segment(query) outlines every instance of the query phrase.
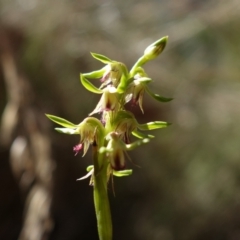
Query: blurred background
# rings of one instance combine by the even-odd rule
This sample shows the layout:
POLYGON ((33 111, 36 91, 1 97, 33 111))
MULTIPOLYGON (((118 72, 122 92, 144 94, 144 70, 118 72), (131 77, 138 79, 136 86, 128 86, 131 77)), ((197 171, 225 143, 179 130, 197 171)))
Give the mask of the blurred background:
POLYGON ((169 121, 173 123, 170 127, 153 133, 156 137, 151 143, 129 153, 133 163, 128 161, 128 168, 133 168, 133 176, 126 178, 114 178, 115 197, 109 185, 115 240, 240 240, 240 58, 240 4, 238 0, 218 1, 182 0, 131 0, 127 1, 115 0, 80 0, 76 1, 58 0, 0 0, 0 208, 0 240, 78 240, 98 240, 92 197, 92 188, 88 184, 88 180, 76 182, 76 179, 84 175, 86 167, 91 164, 91 153, 83 158, 79 155, 75 157, 72 148, 79 140, 79 136, 62 135, 54 131, 54 125, 43 115, 47 113, 63 117, 74 123, 80 123, 94 108, 100 96, 88 93, 79 83, 79 73, 92 71, 101 68, 102 64, 91 57, 90 51, 105 55, 115 60, 123 62, 130 68, 141 55, 148 45, 165 35, 169 35, 169 42, 161 56, 146 65, 145 69, 150 77, 154 79, 150 87, 155 93, 174 98, 172 102, 160 104, 146 95, 144 99, 144 116, 136 106, 134 113, 140 123, 153 120, 169 121))

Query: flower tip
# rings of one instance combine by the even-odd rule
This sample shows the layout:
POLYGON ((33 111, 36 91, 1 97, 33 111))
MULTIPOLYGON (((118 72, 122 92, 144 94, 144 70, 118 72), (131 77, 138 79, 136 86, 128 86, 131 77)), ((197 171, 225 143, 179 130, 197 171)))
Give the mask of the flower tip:
POLYGON ((75 157, 83 147, 83 144, 79 144, 73 147, 73 151, 75 152, 75 157))
MULTIPOLYGON (((80 181, 85 179, 93 175, 94 169, 92 168, 86 175, 80 178, 76 179, 76 181, 80 181)), ((91 181, 90 182, 91 184, 91 181)))
POLYGON ((173 100, 175 98, 162 98, 162 102, 169 102, 173 100))
POLYGON ((143 143, 147 143, 151 141, 150 140, 149 138, 146 138, 142 140, 143 143))
POLYGON ((162 46, 164 48, 166 45, 168 41, 168 36, 165 36, 155 42, 153 45, 158 46, 162 46))
POLYGON ((133 170, 132 169, 129 169, 125 170, 121 170, 119 171, 113 170, 113 175, 119 177, 129 176, 132 175, 133 170))
POLYGON ((162 39, 162 41, 165 41, 167 43, 169 36, 164 36, 162 39))

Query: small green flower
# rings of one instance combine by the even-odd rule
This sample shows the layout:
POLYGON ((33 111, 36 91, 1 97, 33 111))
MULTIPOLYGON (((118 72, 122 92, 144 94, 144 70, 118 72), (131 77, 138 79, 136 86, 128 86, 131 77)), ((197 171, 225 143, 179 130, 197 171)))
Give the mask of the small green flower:
POLYGON ((163 102, 167 102, 172 100, 172 98, 168 98, 161 96, 157 94, 152 93, 148 86, 148 85, 152 80, 153 79, 149 78, 142 67, 138 67, 137 69, 136 67, 136 72, 134 76, 134 80, 129 84, 125 97, 125 101, 126 103, 132 100, 133 104, 138 104, 142 112, 143 113, 144 113, 143 106, 143 97, 145 92, 146 92, 153 98, 158 101, 163 102))
POLYGON ((103 91, 103 92, 100 100, 95 109, 89 114, 90 116, 96 113, 100 113, 106 111, 113 111, 119 109, 119 97, 117 91, 118 90, 114 87, 109 85, 101 91, 103 91))
POLYGON ((117 176, 125 176, 130 175, 129 171, 125 172, 121 172, 122 170, 126 168, 125 155, 127 155, 127 151, 135 149, 135 148, 140 146, 149 142, 149 139, 145 138, 134 142, 130 144, 126 144, 122 139, 119 133, 117 132, 111 132, 105 137, 108 142, 106 147, 101 147, 99 151, 101 155, 102 154, 105 153, 110 165, 110 169, 109 172, 112 173, 117 176))
POLYGON ((102 82, 102 85, 100 86, 100 90, 101 89, 110 84, 111 85, 117 88, 124 74, 126 78, 127 73, 127 69, 125 65, 123 63, 111 60, 105 56, 98 54, 92 53, 92 56, 96 59, 106 64, 108 64, 102 68, 102 69, 88 73, 82 74, 85 76, 84 77, 92 79, 99 79, 100 77, 100 82, 102 82))
POLYGON ((83 156, 85 155, 91 143, 92 144, 95 140, 98 145, 100 141, 104 138, 105 132, 104 128, 101 122, 96 118, 92 117, 88 117, 83 120, 80 124, 76 125, 70 122, 69 121, 59 117, 47 114, 46 116, 51 120, 56 123, 62 126, 64 126, 64 128, 55 128, 58 132, 66 134, 80 134, 80 143, 73 147, 73 151, 75 152, 75 157, 83 148, 83 156))
POLYGON ((118 111, 114 118, 112 122, 113 129, 115 130, 123 140, 126 143, 130 143, 130 135, 133 131, 137 129, 138 124, 137 121, 132 113, 128 111, 122 110, 120 111, 118 111))
POLYGON ((152 130, 161 128, 165 128, 171 124, 166 122, 160 121, 155 121, 143 124, 139 124, 136 119, 134 115, 130 112, 125 110, 119 110, 115 115, 112 121, 112 126, 114 130, 114 131, 118 133, 125 143, 130 143, 130 134, 134 135, 136 137, 141 139, 148 138, 153 138, 154 136, 137 131, 139 130, 144 131, 148 130, 152 130))
POLYGON ((103 139, 104 133, 104 129, 102 124, 98 119, 91 117, 87 117, 89 118, 84 119, 84 121, 79 124, 78 129, 80 136, 80 143, 73 148, 73 149, 76 153, 75 156, 83 147, 83 156, 85 155, 91 143, 92 144, 94 141, 98 145, 101 140, 102 137, 103 139))
POLYGON ((112 86, 117 87, 119 85, 122 75, 123 72, 122 67, 122 63, 117 62, 113 62, 108 64, 105 69, 107 69, 106 70, 103 76, 100 80, 103 83, 100 88, 102 88, 109 84, 114 85, 112 86))
POLYGON ((80 143, 73 148, 74 153, 75 151, 75 156, 77 155, 79 151, 83 149, 83 156, 85 155, 90 145, 91 144, 92 144, 97 137, 96 136, 96 127, 88 123, 86 122, 88 121, 83 121, 79 126, 80 141, 80 143))
POLYGON ((107 156, 112 169, 116 170, 117 171, 125 169, 126 166, 125 161, 125 157, 124 155, 126 151, 126 147, 124 143, 120 138, 118 133, 114 132, 111 132, 108 136, 109 140, 106 148, 107 152, 107 156))
POLYGON ((147 84, 152 80, 146 76, 143 76, 139 73, 137 73, 134 77, 134 78, 133 82, 129 85, 125 99, 126 102, 132 100, 133 104, 138 104, 142 112, 143 113, 144 113, 143 108, 143 97, 147 87, 147 84))

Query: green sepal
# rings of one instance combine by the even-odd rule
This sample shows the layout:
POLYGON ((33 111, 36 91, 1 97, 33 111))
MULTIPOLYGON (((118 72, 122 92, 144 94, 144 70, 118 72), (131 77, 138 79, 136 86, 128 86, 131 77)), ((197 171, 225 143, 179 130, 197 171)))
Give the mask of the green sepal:
POLYGON ((142 146, 140 145, 145 144, 149 142, 151 140, 149 138, 145 138, 134 142, 130 144, 127 144, 126 146, 127 150, 132 150, 136 148, 137 147, 142 146))
POLYGON ((55 128, 56 131, 62 133, 71 135, 75 134, 79 134, 79 132, 77 128, 76 129, 68 128, 55 128))
POLYGON ((152 130, 162 128, 164 128, 170 125, 170 123, 159 121, 153 121, 155 122, 151 122, 144 124, 139 124, 138 127, 140 130, 152 130))
POLYGON ((86 169, 87 172, 91 171, 94 167, 93 165, 89 165, 86 169))
POLYGON ((114 170, 112 171, 113 175, 119 177, 123 177, 132 175, 133 170, 131 169, 126 169, 128 170, 124 170, 118 171, 114 170))
POLYGON ((141 77, 135 80, 142 83, 148 83, 152 81, 152 79, 147 77, 141 77))
POLYGON ((50 120, 64 127, 69 128, 75 128, 79 126, 72 123, 67 120, 53 115, 47 114, 45 114, 50 120))
POLYGON ((98 79, 102 77, 106 70, 106 66, 105 65, 102 69, 90 72, 91 73, 83 73, 83 76, 87 78, 96 79, 98 79))
POLYGON ((102 94, 104 92, 96 87, 85 78, 83 74, 80 74, 80 79, 82 84, 85 88, 91 92, 98 94, 102 94))
POLYGON ((106 64, 114 62, 112 61, 114 60, 112 60, 105 56, 100 54, 95 53, 91 53, 92 57, 106 64))
POLYGON ((174 99, 172 98, 168 98, 161 96, 157 94, 152 93, 149 88, 146 88, 147 93, 153 98, 158 101, 161 102, 168 102, 172 100, 174 99))
POLYGON ((154 135, 146 134, 140 132, 136 130, 134 131, 132 131, 132 135, 133 135, 138 138, 142 139, 147 138, 154 138, 155 136, 154 135))
POLYGON ((117 88, 117 92, 121 94, 122 93, 124 93, 127 88, 129 84, 129 83, 133 81, 133 79, 129 79, 129 75, 127 67, 126 68, 125 64, 121 64, 122 71, 122 75, 120 81, 120 82, 117 88))

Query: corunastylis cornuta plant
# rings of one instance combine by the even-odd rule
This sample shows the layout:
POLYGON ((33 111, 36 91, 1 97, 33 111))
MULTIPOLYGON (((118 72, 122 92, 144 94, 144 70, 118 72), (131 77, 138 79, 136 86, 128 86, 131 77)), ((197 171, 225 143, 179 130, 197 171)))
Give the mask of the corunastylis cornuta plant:
POLYGON ((132 169, 126 169, 126 152, 134 149, 148 142, 154 136, 142 132, 145 131, 168 127, 169 123, 161 121, 154 121, 142 124, 138 122, 133 113, 125 109, 125 104, 131 101, 137 106, 138 104, 143 114, 143 99, 145 91, 154 99, 161 102, 168 102, 173 98, 166 98, 152 92, 149 87, 152 80, 143 69, 143 65, 149 61, 155 59, 164 49, 167 43, 168 37, 163 37, 146 48, 142 57, 139 58, 130 71, 128 69, 124 63, 109 59, 108 57, 95 53, 91 53, 92 57, 102 62, 106 65, 99 70, 88 73, 80 74, 80 81, 85 88, 92 93, 100 95, 100 99, 94 110, 79 124, 74 124, 62 118, 47 114, 46 116, 50 119, 64 128, 55 128, 58 132, 68 134, 80 134, 80 142, 72 148, 76 155, 83 150, 83 157, 91 145, 93 156, 93 165, 87 166, 87 173, 84 177, 77 179, 80 180, 90 177, 90 183, 93 187, 95 209, 97 221, 98 232, 100 240, 112 240, 112 225, 110 209, 108 197, 107 186, 111 175, 119 177, 128 176, 132 174, 132 169), (97 87, 90 82, 90 80, 99 79, 101 83, 100 87, 97 87), (97 113, 101 114, 101 120, 91 116, 97 113), (130 135, 132 135, 139 140, 131 140, 130 135))

